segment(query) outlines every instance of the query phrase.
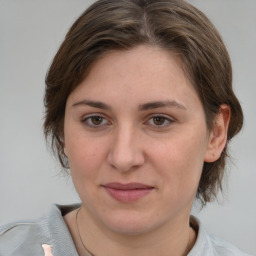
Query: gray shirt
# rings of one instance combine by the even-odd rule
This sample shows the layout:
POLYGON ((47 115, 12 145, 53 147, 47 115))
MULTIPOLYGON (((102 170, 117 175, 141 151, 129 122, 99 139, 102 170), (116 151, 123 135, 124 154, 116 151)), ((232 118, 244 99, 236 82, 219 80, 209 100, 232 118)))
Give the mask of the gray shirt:
MULTIPOLYGON (((0 227, 0 256, 44 256, 49 255, 42 249, 42 244, 46 244, 51 247, 53 256, 78 256, 76 249, 71 236, 62 216, 80 206, 78 205, 63 206, 53 205, 48 215, 33 221, 22 221, 8 224, 0 227)), ((197 240, 193 248, 188 255, 189 256, 249 256, 250 255, 242 252, 231 244, 223 240, 207 234, 199 220, 192 216, 191 221, 192 226, 198 230, 197 240)))

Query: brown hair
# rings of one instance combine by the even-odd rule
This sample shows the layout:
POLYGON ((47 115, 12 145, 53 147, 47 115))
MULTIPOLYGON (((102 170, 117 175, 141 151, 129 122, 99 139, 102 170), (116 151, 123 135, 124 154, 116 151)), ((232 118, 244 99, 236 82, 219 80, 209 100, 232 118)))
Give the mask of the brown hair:
MULTIPOLYGON (((46 77, 45 107, 46 111, 44 130, 46 138, 50 139, 52 148, 57 155, 62 166, 68 169, 68 161, 63 150, 63 127, 66 101, 70 94, 86 76, 94 62, 104 54, 113 50, 125 50, 144 44, 157 46, 168 51, 177 53, 183 61, 186 74, 191 80, 201 100, 205 112, 207 127, 211 129, 214 118, 221 104, 227 104, 231 110, 231 118, 228 133, 228 141, 241 130, 243 122, 243 115, 241 107, 232 89, 232 69, 228 53, 219 34, 213 25, 203 13, 185 1, 179 0, 99 0, 89 7, 75 22, 71 27, 52 62, 46 77)), ((204 204, 212 199, 222 187, 222 181, 227 153, 227 144, 220 158, 212 163, 204 163, 202 174, 197 193, 197 197, 204 204)))

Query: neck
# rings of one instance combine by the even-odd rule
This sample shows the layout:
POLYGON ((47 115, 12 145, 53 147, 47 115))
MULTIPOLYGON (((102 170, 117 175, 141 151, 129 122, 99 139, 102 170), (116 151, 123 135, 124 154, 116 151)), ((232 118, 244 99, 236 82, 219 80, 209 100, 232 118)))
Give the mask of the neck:
POLYGON ((189 225, 189 217, 185 221, 184 219, 172 221, 172 223, 166 223, 164 224, 156 230, 142 234, 122 234, 114 232, 99 225, 86 210, 82 208, 77 219, 81 239, 80 239, 76 224, 76 215, 77 211, 72 212, 64 218, 69 228, 77 249, 80 256, 87 255, 82 242, 93 255, 98 256, 105 255, 106 251, 111 255, 116 256, 122 255, 125 256, 137 255, 144 256, 158 255, 167 256, 185 256, 192 248, 196 239, 196 233, 189 225))

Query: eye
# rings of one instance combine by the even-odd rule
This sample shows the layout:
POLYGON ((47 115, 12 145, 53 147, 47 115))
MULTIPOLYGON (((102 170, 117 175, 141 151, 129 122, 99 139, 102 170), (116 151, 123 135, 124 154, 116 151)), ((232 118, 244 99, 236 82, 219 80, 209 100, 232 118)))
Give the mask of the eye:
POLYGON ((110 124, 110 122, 105 118, 99 115, 91 115, 89 116, 85 116, 82 121, 85 125, 93 128, 96 128, 104 126, 110 124))
POLYGON ((147 122, 149 125, 161 128, 162 127, 168 127, 172 122, 173 124, 174 120, 170 118, 163 115, 154 115, 156 116, 152 116, 147 122))

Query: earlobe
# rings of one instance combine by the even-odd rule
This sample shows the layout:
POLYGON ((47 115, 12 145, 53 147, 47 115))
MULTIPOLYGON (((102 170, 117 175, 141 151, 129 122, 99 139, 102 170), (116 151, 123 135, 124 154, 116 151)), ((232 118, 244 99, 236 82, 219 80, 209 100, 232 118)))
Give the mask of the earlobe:
POLYGON ((216 115, 212 129, 210 133, 208 144, 205 156, 205 162, 213 162, 219 159, 227 141, 227 135, 228 129, 231 113, 230 107, 224 104, 220 106, 219 111, 216 115))

